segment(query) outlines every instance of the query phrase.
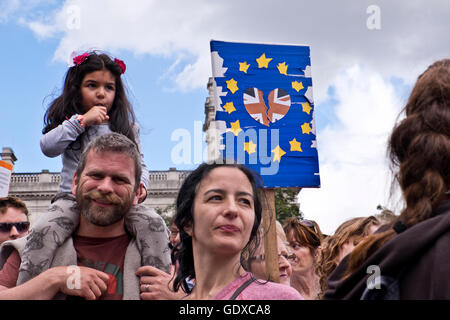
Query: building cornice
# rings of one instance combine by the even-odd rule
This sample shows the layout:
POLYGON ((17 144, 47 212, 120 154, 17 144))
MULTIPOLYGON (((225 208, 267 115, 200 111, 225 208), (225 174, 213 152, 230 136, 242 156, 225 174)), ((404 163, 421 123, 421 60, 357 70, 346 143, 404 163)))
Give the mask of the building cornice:
MULTIPOLYGON (((12 172, 9 195, 25 200, 51 200, 53 196, 57 193, 61 182, 61 176, 59 172, 50 172, 46 169, 41 172, 13 173, 12 172)), ((192 171, 186 170, 178 170, 171 168, 170 170, 164 171, 161 170, 149 171, 149 188, 148 192, 149 198, 176 198, 179 189, 186 176, 192 171)))

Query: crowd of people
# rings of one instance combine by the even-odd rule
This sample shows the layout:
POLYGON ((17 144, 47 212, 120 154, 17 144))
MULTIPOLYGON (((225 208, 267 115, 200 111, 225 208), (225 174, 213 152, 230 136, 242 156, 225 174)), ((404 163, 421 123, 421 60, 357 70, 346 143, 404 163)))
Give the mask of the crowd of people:
POLYGON ((418 79, 404 109, 405 117, 395 125, 389 140, 388 149, 396 182, 400 185, 406 205, 399 214, 365 215, 361 213, 342 223, 331 235, 325 235, 315 221, 295 216, 276 223, 276 233, 279 281, 270 277, 266 263, 267 249, 264 244, 268 231, 262 222, 261 178, 242 164, 220 163, 203 163, 186 177, 176 198, 176 211, 168 227, 160 216, 141 203, 147 198, 148 175, 139 141, 139 130, 120 77, 127 70, 124 62, 96 52, 89 52, 74 58, 74 64, 67 72, 62 95, 52 102, 46 113, 41 148, 48 157, 63 156, 62 184, 48 209, 29 230, 28 211, 24 203, 12 197, 0 198, 0 299, 123 299, 264 300, 373 299, 450 299, 450 263, 449 259, 450 231, 450 59, 436 61, 418 79), (379 270, 375 278, 369 271, 374 268, 379 270))

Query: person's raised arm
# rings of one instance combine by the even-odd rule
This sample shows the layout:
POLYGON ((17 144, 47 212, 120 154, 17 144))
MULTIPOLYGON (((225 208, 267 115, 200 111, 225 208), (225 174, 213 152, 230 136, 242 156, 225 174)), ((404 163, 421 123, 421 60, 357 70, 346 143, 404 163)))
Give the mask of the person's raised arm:
POLYGON ((70 144, 77 139, 79 135, 83 133, 87 127, 95 124, 99 124, 109 119, 107 112, 106 107, 102 106, 95 106, 79 118, 73 116, 64 121, 59 125, 43 135, 41 138, 40 143, 41 149, 44 154, 49 157, 56 157, 63 153, 70 144))

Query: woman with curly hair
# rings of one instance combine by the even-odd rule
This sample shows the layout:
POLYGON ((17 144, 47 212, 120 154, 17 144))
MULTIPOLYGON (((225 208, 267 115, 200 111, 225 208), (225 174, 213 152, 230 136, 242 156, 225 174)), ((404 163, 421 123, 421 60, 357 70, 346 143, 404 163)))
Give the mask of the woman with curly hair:
POLYGON ((327 299, 450 299, 450 269, 449 264, 450 240, 450 150, 450 59, 443 59, 432 64, 418 79, 404 109, 406 117, 395 126, 389 141, 388 149, 395 178, 400 185, 405 203, 405 207, 389 228, 383 228, 360 243, 342 262, 331 275, 328 282, 328 290, 323 297, 327 299))
POLYGON ((320 276, 321 296, 322 296, 326 289, 326 283, 329 276, 336 267, 343 259, 346 256, 366 237, 375 232, 381 224, 377 218, 373 216, 367 217, 358 217, 347 220, 338 227, 333 235, 326 238, 322 244, 321 257, 318 266, 320 276))

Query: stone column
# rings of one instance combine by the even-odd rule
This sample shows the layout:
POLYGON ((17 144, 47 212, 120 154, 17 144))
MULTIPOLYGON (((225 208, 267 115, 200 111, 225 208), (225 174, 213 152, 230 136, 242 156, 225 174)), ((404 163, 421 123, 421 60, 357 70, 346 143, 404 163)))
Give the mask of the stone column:
POLYGON ((12 148, 7 147, 3 147, 1 154, 1 160, 2 160, 14 166, 15 161, 17 161, 17 159, 12 148))

